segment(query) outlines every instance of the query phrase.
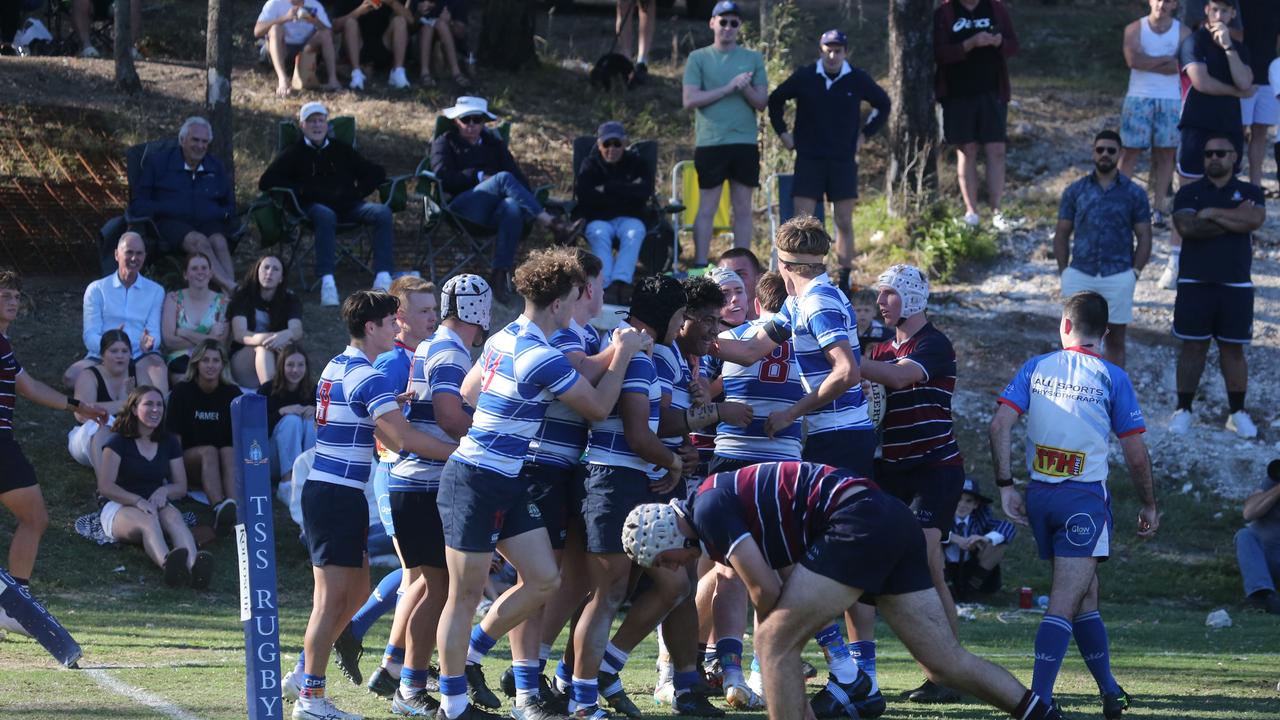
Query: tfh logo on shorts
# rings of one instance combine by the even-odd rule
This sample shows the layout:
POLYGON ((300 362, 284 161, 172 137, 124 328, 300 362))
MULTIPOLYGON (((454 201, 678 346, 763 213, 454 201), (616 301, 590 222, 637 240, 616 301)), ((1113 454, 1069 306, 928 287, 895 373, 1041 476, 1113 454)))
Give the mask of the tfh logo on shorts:
POLYGON ((1085 453, 1046 446, 1037 444, 1032 470, 1053 477, 1073 477, 1081 475, 1083 471, 1086 457, 1085 453))
POLYGON ((952 32, 957 33, 967 29, 988 30, 994 26, 991 18, 978 18, 974 19, 966 18, 959 18, 953 25, 952 32))

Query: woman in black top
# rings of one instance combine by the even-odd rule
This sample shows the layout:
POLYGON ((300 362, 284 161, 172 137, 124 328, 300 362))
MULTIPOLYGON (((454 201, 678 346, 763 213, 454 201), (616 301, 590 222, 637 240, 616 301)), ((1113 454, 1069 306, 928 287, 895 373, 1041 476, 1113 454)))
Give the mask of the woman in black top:
POLYGON ((207 587, 211 576, 212 556, 207 552, 196 552, 196 543, 181 514, 170 502, 186 495, 187 482, 180 444, 177 438, 163 430, 164 398, 157 388, 145 385, 132 390, 112 426, 114 434, 105 444, 97 471, 98 492, 104 502, 101 513, 101 523, 106 534, 118 542, 141 544, 149 557, 164 570, 166 584, 176 587, 190 584, 198 589, 207 587))
POLYGON ((247 272, 232 298, 227 311, 231 323, 232 345, 232 375, 238 385, 248 388, 255 388, 271 379, 275 370, 277 353, 290 341, 300 341, 303 335, 301 302, 295 294, 288 289, 281 260, 276 255, 263 255, 247 272))
POLYGON ((267 419, 271 442, 279 465, 280 482, 291 481, 293 464, 298 456, 315 445, 315 383, 311 376, 308 360, 302 345, 291 343, 279 352, 275 378, 261 386, 257 392, 267 397, 267 419))
POLYGON ((191 479, 199 482, 214 510, 214 529, 221 535, 229 534, 236 522, 235 483, 235 455, 233 446, 230 407, 232 401, 242 393, 227 377, 228 364, 225 352, 217 340, 205 340, 194 346, 184 381, 174 387, 169 400, 168 429, 180 438, 186 470, 191 479))
POLYGON ((89 367, 77 377, 73 394, 74 398, 82 403, 93 403, 104 409, 112 416, 102 425, 91 419, 73 428, 68 435, 68 449, 73 458, 83 465, 95 468, 101 456, 102 445, 110 434, 109 428, 129 393, 136 385, 136 378, 132 364, 132 347, 130 338, 123 330, 116 328, 103 333, 100 342, 100 363, 89 367))

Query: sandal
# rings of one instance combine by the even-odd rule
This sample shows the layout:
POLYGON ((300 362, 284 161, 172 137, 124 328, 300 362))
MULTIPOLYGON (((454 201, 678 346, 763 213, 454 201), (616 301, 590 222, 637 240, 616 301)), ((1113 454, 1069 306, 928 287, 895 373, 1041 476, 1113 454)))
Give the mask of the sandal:
POLYGON ((171 587, 180 587, 189 586, 191 579, 190 570, 187 563, 188 551, 184 548, 175 548, 166 555, 163 566, 165 584, 171 587))
POLYGON ((462 88, 470 88, 472 85, 472 81, 463 73, 459 72, 452 77, 453 82, 462 88))
POLYGON ((429 73, 420 74, 419 81, 421 87, 428 88, 435 87, 437 83, 433 76, 429 73))

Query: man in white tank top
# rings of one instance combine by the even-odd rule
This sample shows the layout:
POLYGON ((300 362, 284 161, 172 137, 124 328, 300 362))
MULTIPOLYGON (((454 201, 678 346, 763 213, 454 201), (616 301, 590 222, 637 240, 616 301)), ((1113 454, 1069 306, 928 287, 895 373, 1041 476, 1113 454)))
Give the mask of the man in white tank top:
POLYGON ((1152 168, 1148 185, 1151 194, 1152 224, 1164 228, 1168 193, 1171 185, 1175 152, 1179 141, 1180 89, 1176 54, 1180 42, 1190 31, 1174 17, 1178 0, 1149 0, 1150 14, 1127 25, 1124 32, 1123 51, 1130 73, 1128 90, 1123 104, 1121 134, 1123 148, 1118 170, 1128 177, 1133 177, 1141 153, 1150 147, 1152 168))

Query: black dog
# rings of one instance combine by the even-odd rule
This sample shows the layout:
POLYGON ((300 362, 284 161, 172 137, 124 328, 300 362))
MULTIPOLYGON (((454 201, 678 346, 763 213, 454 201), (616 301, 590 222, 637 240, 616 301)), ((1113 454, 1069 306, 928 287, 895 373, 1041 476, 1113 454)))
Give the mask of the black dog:
POLYGON ((610 52, 600 57, 589 74, 591 85, 606 91, 611 90, 615 82, 627 87, 634 70, 633 62, 625 56, 615 52, 610 52))

